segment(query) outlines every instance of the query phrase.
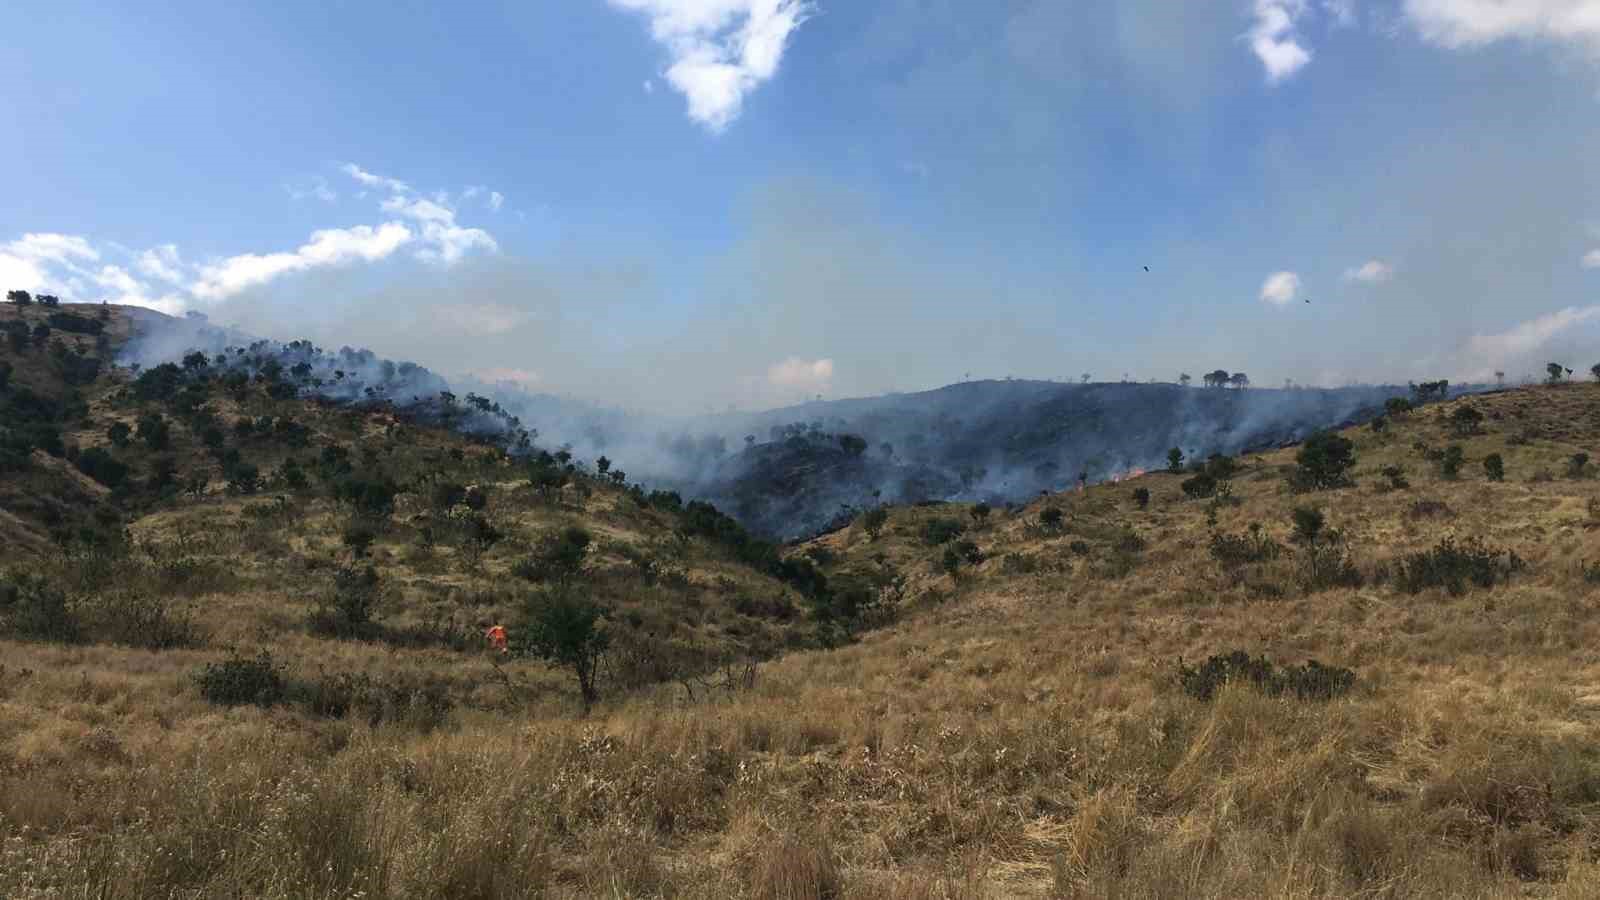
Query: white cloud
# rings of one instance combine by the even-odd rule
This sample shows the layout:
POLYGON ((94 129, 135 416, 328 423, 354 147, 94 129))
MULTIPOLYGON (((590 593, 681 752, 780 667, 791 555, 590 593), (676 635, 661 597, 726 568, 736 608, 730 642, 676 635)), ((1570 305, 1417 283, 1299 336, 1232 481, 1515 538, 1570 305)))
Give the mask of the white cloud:
POLYGON ((76 259, 94 261, 99 259, 99 254, 83 237, 54 233, 26 233, 23 237, 4 246, 3 252, 20 258, 37 262, 69 263, 76 259))
POLYGON ((1479 46, 1506 39, 1520 38, 1575 42, 1587 45, 1592 51, 1600 51, 1600 0, 1404 0, 1404 15, 1424 39, 1447 48, 1459 48, 1479 46))
POLYGON ((769 367, 767 374, 767 383, 773 387, 786 391, 796 391, 807 395, 827 390, 834 373, 834 365, 832 359, 823 359, 808 361, 797 358, 791 358, 769 367))
POLYGON ((385 258, 415 238, 413 232, 401 222, 389 222, 377 227, 359 226, 347 229, 330 229, 313 232, 309 241, 292 253, 242 254, 202 268, 200 279, 191 289, 194 296, 207 300, 220 300, 288 273, 358 261, 372 262, 385 258))
POLYGON ((1393 276, 1394 271, 1392 266, 1380 260, 1371 260, 1356 268, 1347 269, 1344 274, 1345 280, 1369 283, 1378 283, 1390 280, 1393 276))
POLYGON ((1355 0, 1323 0, 1322 7, 1337 26, 1348 27, 1356 24, 1355 0))
POLYGON ((1307 8, 1305 0, 1255 0, 1254 12, 1255 22, 1248 34, 1252 49, 1265 68, 1269 84, 1276 84, 1286 79, 1310 62, 1312 53, 1299 43, 1295 33, 1295 21, 1305 13, 1307 8))
POLYGON ((1301 280, 1296 273, 1288 271, 1282 271, 1270 275, 1263 284, 1260 294, 1260 300, 1275 305, 1281 306, 1289 304, 1297 298, 1301 285, 1301 280))
POLYGON ((366 171, 354 163, 346 163, 340 169, 361 184, 370 187, 383 188, 395 193, 406 193, 411 190, 408 184, 402 181, 374 174, 366 171))
POLYGON ((308 183, 301 185, 289 185, 285 187, 293 200, 300 200, 314 198, 324 202, 331 203, 337 201, 337 194, 328 185, 326 180, 318 175, 308 183))
POLYGON ((1600 322, 1600 304, 1586 307, 1569 307, 1519 324, 1500 334, 1474 336, 1468 341, 1466 348, 1467 364, 1480 367, 1466 376, 1465 380, 1487 380, 1495 370, 1505 370, 1511 362, 1525 363, 1538 361, 1523 358, 1541 348, 1554 337, 1572 327, 1592 320, 1600 322))
POLYGON ((491 210, 496 212, 500 210, 505 200, 504 195, 497 191, 491 191, 489 195, 488 203, 491 210))
MULTIPOLYGON (((401 197, 393 197, 381 203, 383 209, 421 222, 420 246, 416 253, 417 259, 451 266, 473 249, 480 249, 490 252, 498 251, 498 244, 490 234, 482 229, 461 227, 456 224, 455 211, 442 203, 420 198, 411 200, 401 197)), ((448 198, 438 197, 439 202, 448 198)))
POLYGON ((807 0, 608 0, 616 7, 645 14, 649 18, 653 38, 668 50, 672 60, 662 77, 687 99, 689 117, 716 134, 739 116, 745 96, 775 75, 791 34, 809 17, 814 6, 807 0))
POLYGON ((385 212, 396 213, 423 222, 454 223, 455 212, 438 202, 420 198, 411 201, 403 197, 391 197, 381 203, 381 207, 385 212))
POLYGON ((136 261, 137 268, 144 274, 174 284, 180 284, 185 280, 182 272, 183 264, 175 244, 165 244, 139 254, 136 261))
POLYGON ((1582 258, 1582 264, 1584 268, 1600 268, 1600 248, 1589 252, 1582 258))

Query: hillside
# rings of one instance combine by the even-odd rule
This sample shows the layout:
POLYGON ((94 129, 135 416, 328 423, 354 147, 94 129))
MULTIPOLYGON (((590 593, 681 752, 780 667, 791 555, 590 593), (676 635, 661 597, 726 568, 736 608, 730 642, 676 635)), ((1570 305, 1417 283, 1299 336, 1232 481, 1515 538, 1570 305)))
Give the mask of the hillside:
POLYGON ((1290 490, 1304 446, 1218 459, 981 512, 968 503, 895 506, 800 546, 775 548, 705 507, 637 489, 561 456, 510 458, 494 445, 388 411, 274 397, 274 378, 233 383, 197 363, 180 376, 110 370, 69 385, 63 356, 33 345, 13 353, 13 384, 54 399, 63 445, 107 449, 87 468, 40 447, 4 476, 6 493, 40 505, 8 513, 0 610, 0 896, 1001 898, 1006 897, 1590 897, 1600 895, 1600 625, 1600 480, 1584 455, 1600 445, 1600 384, 1526 388, 1437 403, 1343 431, 1355 464, 1344 471, 1341 445, 1320 439, 1306 456, 1313 478, 1290 490), (508 626, 511 652, 498 655, 481 638, 490 623, 508 626), (139 435, 149 415, 166 422, 166 442, 139 435), (133 429, 122 446, 108 436, 119 420, 133 429), (56 522, 41 506, 63 486, 56 522))

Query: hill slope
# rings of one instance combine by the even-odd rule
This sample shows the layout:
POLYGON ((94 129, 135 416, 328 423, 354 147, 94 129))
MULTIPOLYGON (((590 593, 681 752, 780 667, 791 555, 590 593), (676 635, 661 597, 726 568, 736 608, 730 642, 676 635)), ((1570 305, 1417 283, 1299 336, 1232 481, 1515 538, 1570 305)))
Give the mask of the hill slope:
MULTIPOLYGON (((1600 591, 1600 479, 1572 458, 1600 444, 1600 385, 1522 389, 1440 404, 1348 431, 1353 487, 1292 493, 1297 447, 1206 464, 1225 489, 1192 472, 1151 474, 975 516, 969 503, 889 508, 880 529, 866 519, 779 555, 703 509, 632 491, 554 460, 518 462, 438 428, 270 395, 270 384, 252 384, 238 400, 218 387, 200 404, 231 425, 219 451, 171 399, 138 401, 133 381, 85 394, 97 427, 67 431, 86 447, 116 419, 159 411, 171 422, 168 456, 213 486, 167 494, 137 485, 96 500, 127 516, 127 541, 68 539, 66 550, 11 547, 0 624, 0 896, 120 896, 819 897, 1587 897, 1600 895, 1595 828, 1600 808, 1600 591), (535 653, 542 613, 574 595, 604 604, 597 705, 586 717, 573 665, 535 653), (364 596, 360 571, 373 562, 382 616, 366 625, 338 618, 364 596), (594 538, 568 578, 557 534, 574 525, 594 538), (480 624, 505 622, 514 652, 503 658, 481 645, 480 624), (1315 541, 1295 540, 1297 506, 1323 513, 1315 541), (388 511, 366 487, 387 477, 404 486, 388 511), (274 693, 259 666, 264 650, 284 681, 274 693), (288 458, 302 459, 304 489, 283 475, 288 458), (239 480, 242 463, 257 467, 267 491, 239 480), (1489 455, 1500 454, 1505 480, 1488 480, 1489 455)), ((143 480, 157 452, 135 440, 110 452, 143 480)))

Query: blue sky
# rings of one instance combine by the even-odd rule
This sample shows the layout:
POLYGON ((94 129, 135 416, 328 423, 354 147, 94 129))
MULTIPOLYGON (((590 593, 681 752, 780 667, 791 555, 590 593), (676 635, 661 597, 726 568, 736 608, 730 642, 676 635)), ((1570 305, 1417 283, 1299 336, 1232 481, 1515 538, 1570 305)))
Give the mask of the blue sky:
POLYGON ((109 5, 15 0, 1 8, 0 282, 72 298, 198 310, 272 336, 365 345, 451 373, 467 371, 618 404, 688 410, 925 388, 973 376, 1163 378, 1223 367, 1265 384, 1532 374, 1550 357, 1582 370, 1600 359, 1600 126, 1600 0, 1254 0, 1074 2, 1063 0, 592 0, 507 4, 338 3, 109 5))

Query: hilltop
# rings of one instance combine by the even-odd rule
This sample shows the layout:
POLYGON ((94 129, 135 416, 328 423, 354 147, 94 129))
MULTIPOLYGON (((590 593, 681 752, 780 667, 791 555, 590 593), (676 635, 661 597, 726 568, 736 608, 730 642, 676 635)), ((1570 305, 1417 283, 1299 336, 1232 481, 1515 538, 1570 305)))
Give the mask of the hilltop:
POLYGON ((1600 665, 1595 603, 1600 576, 1599 384, 1520 388, 1391 411, 1307 444, 1208 459, 1007 506, 952 502, 886 506, 802 544, 770 545, 712 509, 555 454, 518 456, 420 415, 289 397, 271 377, 232 383, 212 359, 158 375, 70 361, 108 358, 131 330, 56 351, 31 345, 13 355, 12 385, 52 401, 63 449, 29 448, 27 465, 6 472, 7 514, 0 620, 0 895, 594 897, 1589 897, 1600 893, 1600 665), (511 653, 484 646, 483 626, 506 624, 511 653), (166 442, 140 434, 152 414, 165 422, 166 442))

